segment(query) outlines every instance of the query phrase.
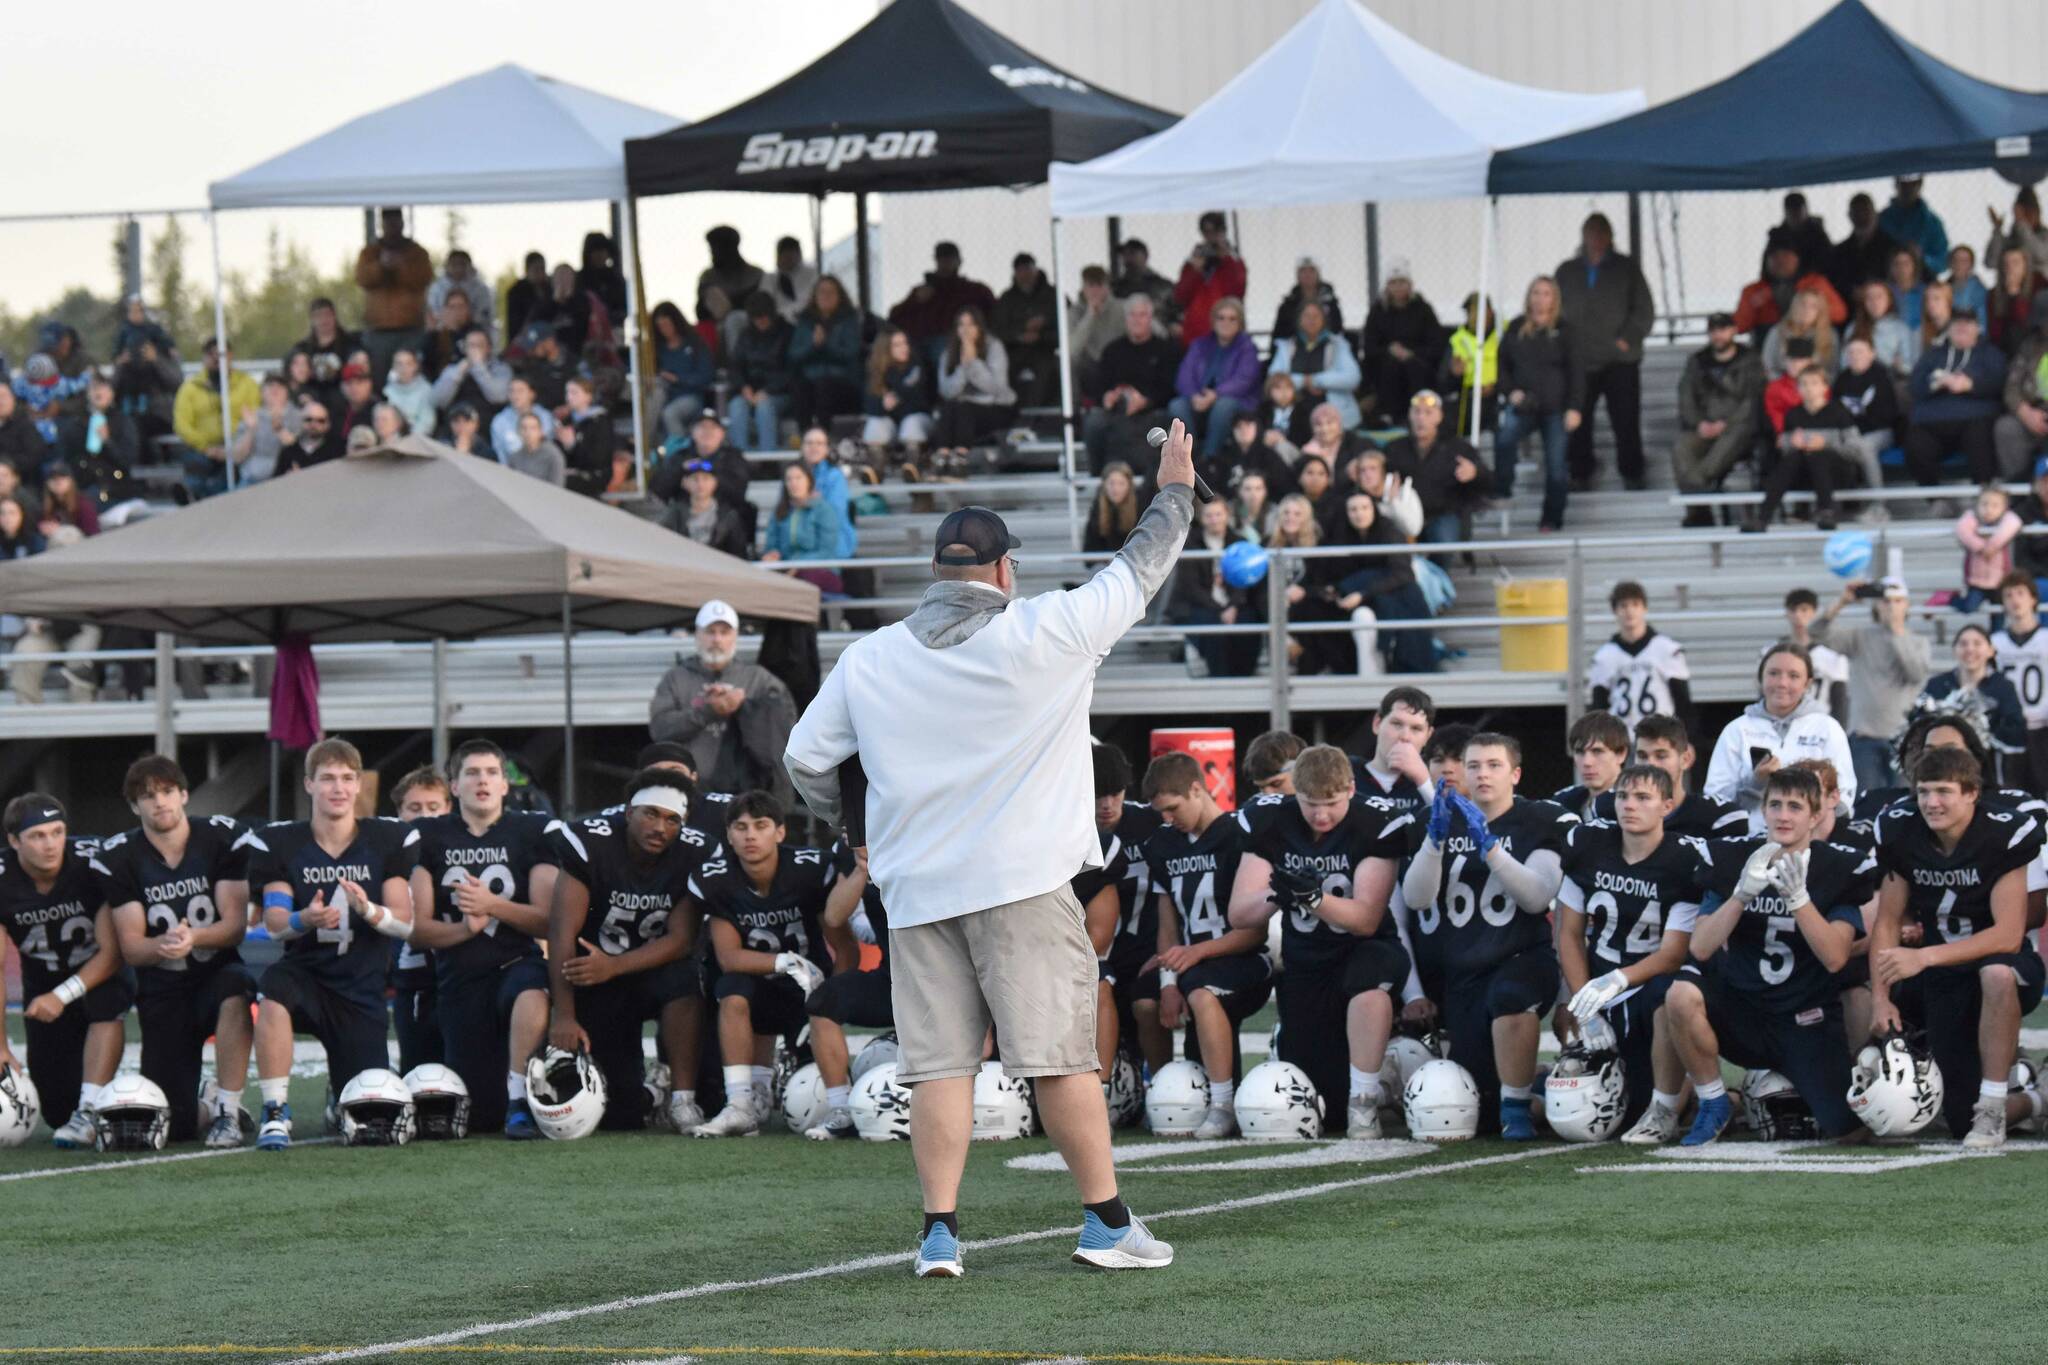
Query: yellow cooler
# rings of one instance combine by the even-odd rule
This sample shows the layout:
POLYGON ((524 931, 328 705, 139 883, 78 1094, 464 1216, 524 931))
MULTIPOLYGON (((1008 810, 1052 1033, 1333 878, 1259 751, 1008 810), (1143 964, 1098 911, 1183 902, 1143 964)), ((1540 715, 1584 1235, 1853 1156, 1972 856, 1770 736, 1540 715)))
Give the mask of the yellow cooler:
MULTIPOLYGON (((1503 625, 1500 630, 1501 666, 1505 671, 1564 672, 1568 667, 1569 651, 1568 628, 1564 623, 1522 626, 1503 625)), ((1568 611, 1568 582, 1562 579, 1528 579, 1496 584, 1496 614, 1502 617, 1563 617, 1568 611)))

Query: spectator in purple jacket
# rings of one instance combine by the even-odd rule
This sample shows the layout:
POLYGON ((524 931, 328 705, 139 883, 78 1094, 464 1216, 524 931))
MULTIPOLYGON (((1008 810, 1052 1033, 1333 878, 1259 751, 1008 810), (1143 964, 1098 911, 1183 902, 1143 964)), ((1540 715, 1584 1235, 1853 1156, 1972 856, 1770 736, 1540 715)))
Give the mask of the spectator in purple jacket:
POLYGON ((1175 397, 1169 405, 1169 414, 1185 422, 1189 430, 1201 438, 1201 455, 1214 456, 1228 441, 1235 415, 1240 412, 1257 410, 1261 369, 1256 346, 1245 331, 1241 300, 1224 296, 1210 309, 1211 330, 1191 343, 1178 369, 1175 397))

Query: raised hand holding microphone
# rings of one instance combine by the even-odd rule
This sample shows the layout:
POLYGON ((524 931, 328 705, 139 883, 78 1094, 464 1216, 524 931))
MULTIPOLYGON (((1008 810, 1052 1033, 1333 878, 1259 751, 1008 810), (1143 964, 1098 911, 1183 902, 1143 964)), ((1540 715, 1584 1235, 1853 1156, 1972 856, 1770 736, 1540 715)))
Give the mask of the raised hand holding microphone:
POLYGON ((1156 478, 1159 486, 1174 483, 1190 483, 1199 502, 1214 502, 1217 496, 1196 471, 1193 462, 1193 439, 1180 419, 1174 419, 1170 435, 1167 429, 1154 427, 1147 434, 1148 444, 1161 451, 1161 459, 1156 478))

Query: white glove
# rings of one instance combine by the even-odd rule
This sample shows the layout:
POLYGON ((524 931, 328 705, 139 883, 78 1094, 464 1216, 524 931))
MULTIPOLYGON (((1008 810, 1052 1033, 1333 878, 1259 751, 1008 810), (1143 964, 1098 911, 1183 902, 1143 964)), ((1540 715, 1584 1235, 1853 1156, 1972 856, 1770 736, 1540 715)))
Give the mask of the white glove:
POLYGON ((777 954, 775 960, 775 971, 790 978, 797 983, 807 998, 824 980, 824 973, 809 959, 797 953, 786 952, 777 954))
POLYGON ((1589 1019, 1599 1015, 1613 999, 1627 989, 1627 982, 1623 972, 1617 968, 1591 980, 1572 997, 1568 1006, 1583 1028, 1589 1019))
POLYGON ((1772 866, 1781 851, 1780 846, 1767 840, 1749 856, 1736 888, 1736 896, 1746 901, 1754 899, 1773 883, 1772 866))
POLYGON ((1806 886, 1807 854, 1785 856, 1776 863, 1773 870, 1772 882, 1783 896, 1788 909, 1795 909, 1809 900, 1806 886))
POLYGON ((1611 1024, 1603 1014, 1597 1012, 1580 1020, 1580 1037, 1588 1051, 1597 1052, 1618 1050, 1618 1040, 1611 1024))

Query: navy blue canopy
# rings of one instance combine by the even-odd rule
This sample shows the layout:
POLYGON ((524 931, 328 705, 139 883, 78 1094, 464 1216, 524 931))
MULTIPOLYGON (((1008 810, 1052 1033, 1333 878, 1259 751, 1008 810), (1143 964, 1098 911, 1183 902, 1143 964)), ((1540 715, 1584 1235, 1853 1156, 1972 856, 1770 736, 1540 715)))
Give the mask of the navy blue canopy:
POLYGON ((825 193, 941 190, 1032 184, 1046 179, 1051 162, 1083 162, 1174 124, 1176 116, 1093 87, 1022 48, 950 0, 895 0, 839 46, 776 86, 711 118, 624 144, 628 183, 635 196, 708 190, 825 193))
POLYGON ((2039 177, 2034 164, 2048 155, 2048 95, 2016 91, 1966 75, 1906 41, 1857 0, 1844 0, 1788 42, 1720 83, 1615 122, 1497 154, 1490 163, 1489 191, 1498 194, 1529 193, 1769 189, 1916 173, 2027 166, 2022 182, 2039 177))

